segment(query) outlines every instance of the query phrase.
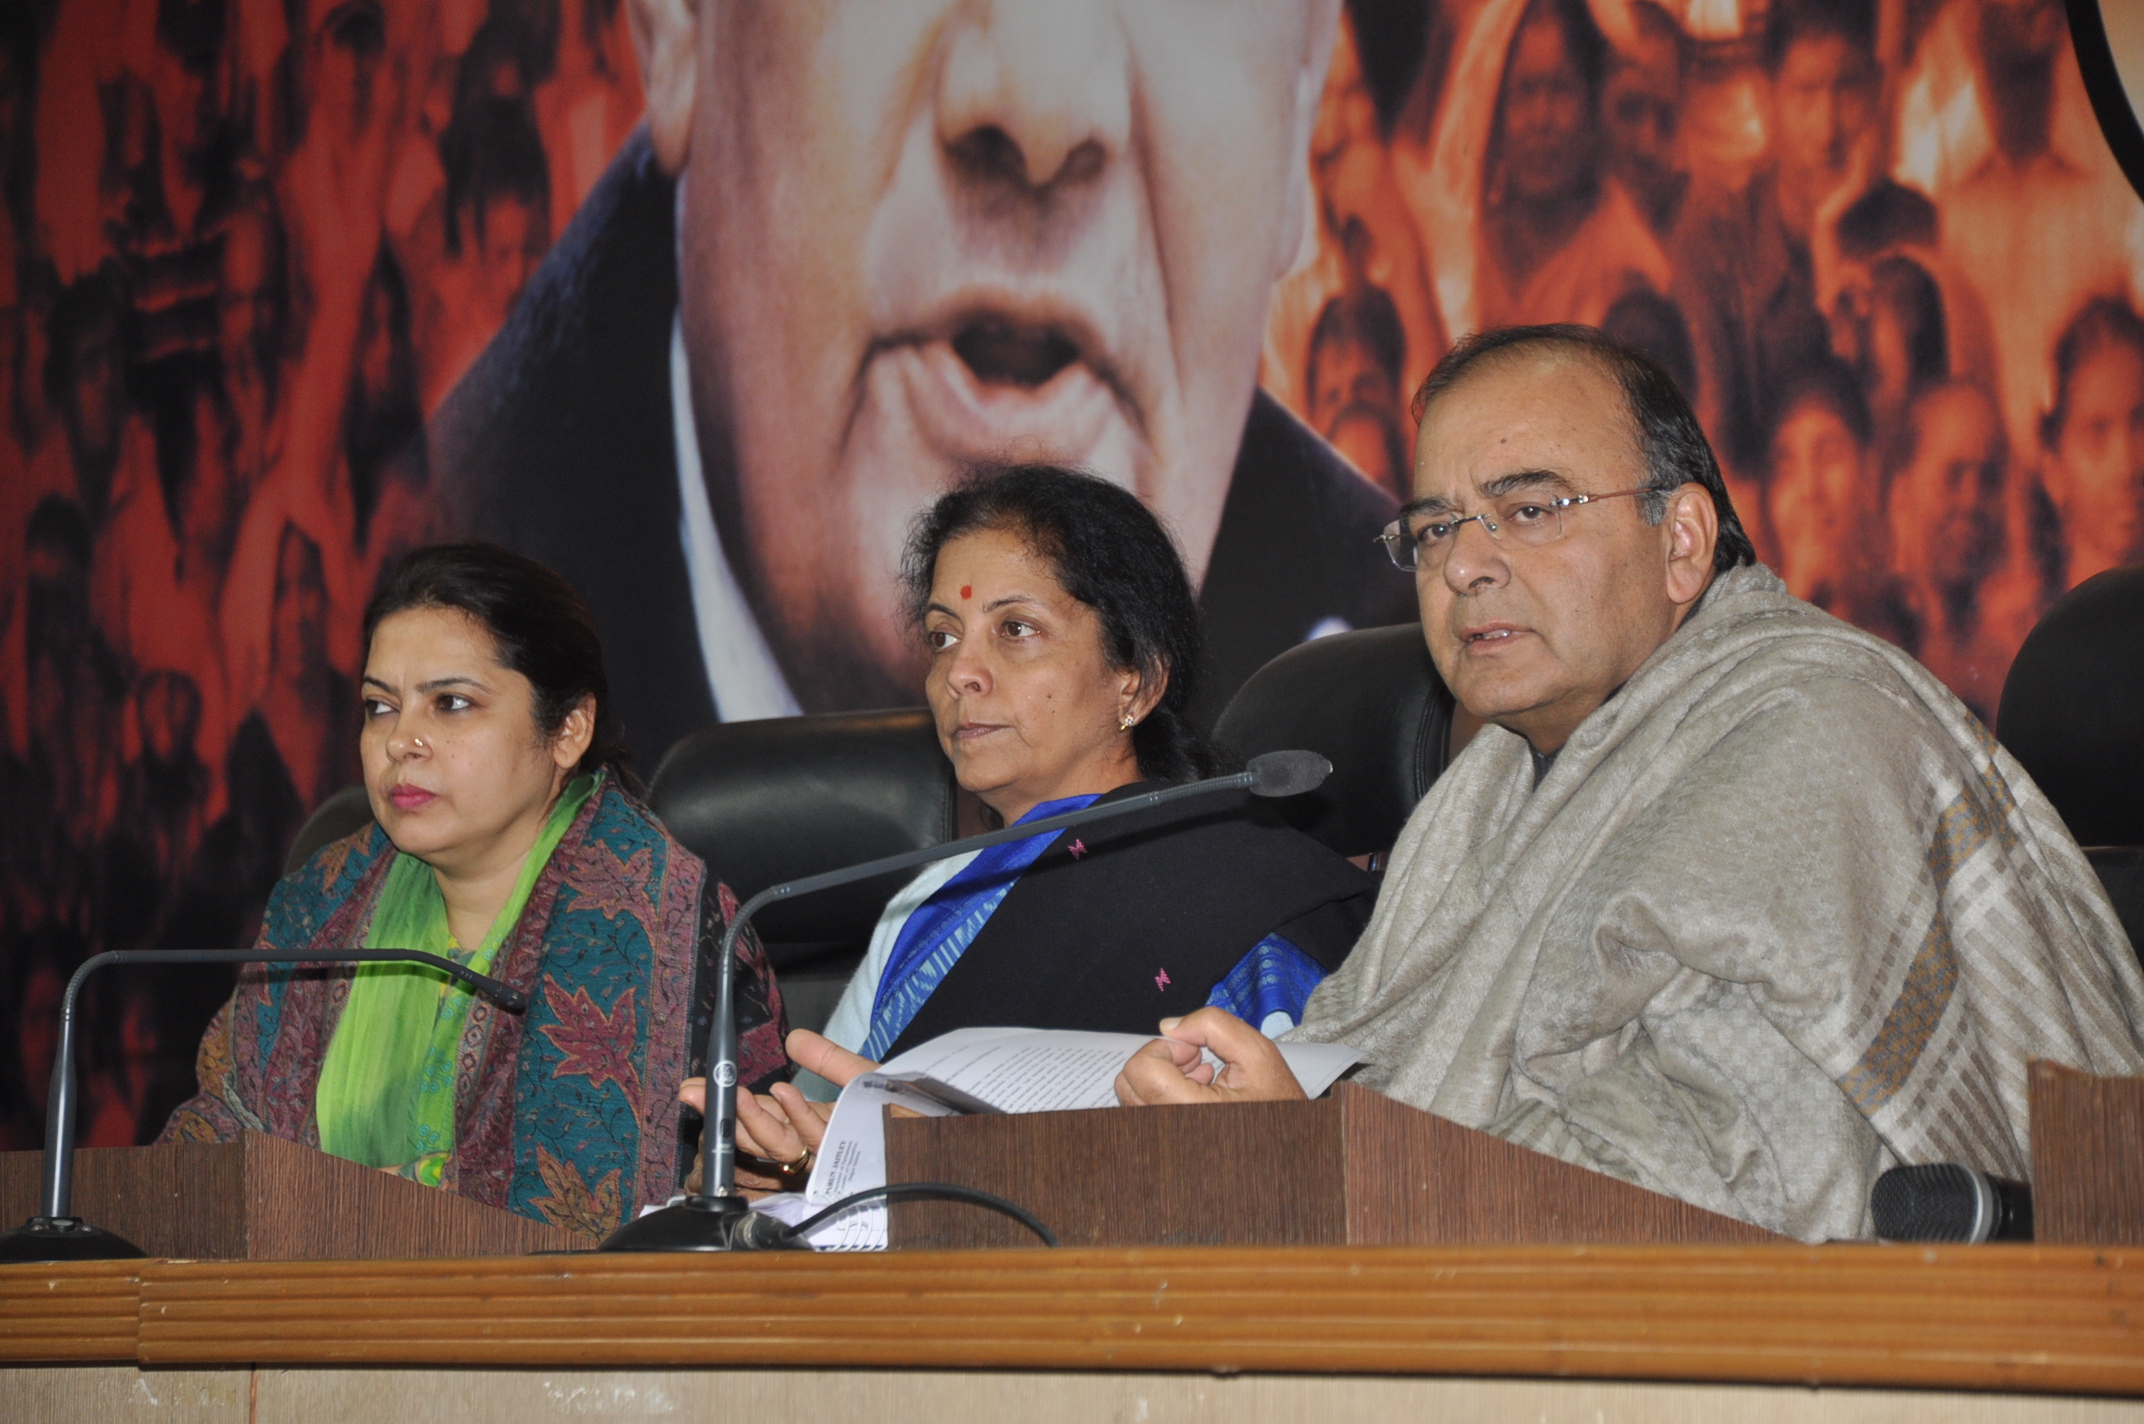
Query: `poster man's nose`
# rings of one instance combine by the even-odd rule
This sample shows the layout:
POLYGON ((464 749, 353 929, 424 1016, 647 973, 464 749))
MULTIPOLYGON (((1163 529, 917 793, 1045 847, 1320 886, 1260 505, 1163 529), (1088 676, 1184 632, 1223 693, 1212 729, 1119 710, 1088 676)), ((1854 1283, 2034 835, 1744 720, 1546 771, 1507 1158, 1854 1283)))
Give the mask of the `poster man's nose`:
POLYGON ((938 139, 964 168, 1040 190, 1059 181, 1078 182, 1098 176, 1124 147, 1129 135, 1131 105, 1128 55, 1121 20, 1114 5, 1044 0, 996 0, 973 7, 955 24, 940 77, 937 104, 938 139))

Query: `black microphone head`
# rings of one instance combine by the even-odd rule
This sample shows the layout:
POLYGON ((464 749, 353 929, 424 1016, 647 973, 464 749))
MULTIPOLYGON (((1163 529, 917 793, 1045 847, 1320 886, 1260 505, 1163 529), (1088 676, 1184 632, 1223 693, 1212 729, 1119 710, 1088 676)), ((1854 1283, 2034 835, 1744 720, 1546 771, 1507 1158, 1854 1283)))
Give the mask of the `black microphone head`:
POLYGON ((1963 1164, 1942 1163, 1898 1167, 1881 1174, 1871 1192, 1871 1210, 1877 1237, 1894 1241, 1979 1243, 1995 1239, 2031 1239, 2030 1197, 2027 1186, 1996 1179, 1963 1164))
POLYGON ((1266 753, 1250 758, 1245 768, 1254 778, 1248 788, 1253 794, 1265 797, 1284 797, 1297 795, 1315 789, 1331 774, 1333 767, 1325 757, 1307 750, 1280 750, 1266 753))

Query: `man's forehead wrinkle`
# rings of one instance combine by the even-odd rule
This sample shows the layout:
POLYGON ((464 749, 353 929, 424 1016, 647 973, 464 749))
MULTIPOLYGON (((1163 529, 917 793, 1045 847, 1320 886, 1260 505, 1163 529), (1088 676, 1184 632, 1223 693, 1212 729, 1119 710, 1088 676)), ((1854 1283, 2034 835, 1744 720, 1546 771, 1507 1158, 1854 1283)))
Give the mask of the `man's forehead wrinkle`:
POLYGON ((1410 508, 1417 513, 1468 513, 1479 504, 1532 488, 1564 495, 1598 493, 1644 482, 1646 465, 1621 384, 1590 352, 1521 348, 1490 353, 1482 366, 1469 370, 1433 404, 1425 425, 1425 459, 1418 464, 1416 486, 1442 486, 1410 508))
MULTIPOLYGON (((1493 500, 1518 490, 1544 488, 1568 492, 1578 488, 1568 475, 1556 469, 1535 467, 1511 471, 1483 480, 1476 479, 1469 490, 1462 493, 1478 499, 1493 500)), ((1441 514, 1458 512, 1463 501, 1443 494, 1428 494, 1411 501, 1402 508, 1401 515, 1407 517, 1419 514, 1441 514)))
POLYGON ((1493 478, 1478 486, 1480 494, 1487 498, 1495 498, 1516 490, 1544 487, 1551 487, 1568 490, 1575 487, 1566 475, 1556 470, 1544 468, 1532 468, 1512 472, 1493 478))
POLYGON ((1456 507, 1451 501, 1440 495, 1430 495, 1417 498, 1402 506, 1399 512, 1401 518, 1407 518, 1417 514, 1437 514, 1455 511, 1456 507))
POLYGON ((1490 353, 1447 393, 1458 392, 1471 378, 1503 378, 1523 381, 1530 392, 1539 395, 1552 388, 1554 405, 1566 409, 1574 398, 1582 399, 1578 391, 1568 386, 1548 387, 1550 382, 1592 382, 1609 400, 1618 434, 1635 449, 1637 433, 1631 422, 1628 400, 1616 375, 1600 354, 1578 347, 1554 344, 1510 348, 1490 353))

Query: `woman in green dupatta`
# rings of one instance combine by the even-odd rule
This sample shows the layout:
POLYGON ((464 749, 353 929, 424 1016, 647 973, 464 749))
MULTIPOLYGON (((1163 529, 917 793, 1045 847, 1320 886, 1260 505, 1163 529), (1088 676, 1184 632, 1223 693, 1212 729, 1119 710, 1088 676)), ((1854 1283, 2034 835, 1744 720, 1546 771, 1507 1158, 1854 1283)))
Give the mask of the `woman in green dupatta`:
MULTIPOLYGON (((681 1142, 673 1089, 689 1070, 712 995, 718 939, 736 900, 639 804, 624 768, 592 620, 573 589, 543 565, 487 545, 422 549, 401 563, 367 611, 360 754, 376 825, 324 849, 276 889, 260 940, 288 951, 356 945, 420 949, 451 958, 529 992, 528 1012, 508 1015, 435 970, 400 964, 249 971, 203 1040, 200 1094, 173 1114, 166 1140, 220 1140, 250 1127, 596 1235, 675 1190, 681 1142)), ((737 976, 745 1078, 770 1083, 785 1075, 779 995, 757 941, 745 937, 737 976)))

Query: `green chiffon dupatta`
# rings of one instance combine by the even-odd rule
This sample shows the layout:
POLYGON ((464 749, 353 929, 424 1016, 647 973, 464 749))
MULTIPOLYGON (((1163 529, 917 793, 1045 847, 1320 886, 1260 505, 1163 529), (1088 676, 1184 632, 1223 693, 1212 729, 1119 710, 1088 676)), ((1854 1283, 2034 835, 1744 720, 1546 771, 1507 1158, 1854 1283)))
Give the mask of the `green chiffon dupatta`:
MULTIPOLYGON (((405 1169, 428 1185, 439 1185, 454 1142, 454 1105, 458 1050, 473 992, 436 970, 414 964, 366 964, 356 969, 348 999, 325 1052, 316 1090, 315 1108, 322 1150, 366 1166, 405 1169)), ((387 872, 363 945, 369 948, 403 948, 430 952, 487 974, 518 921, 540 873, 602 778, 579 776, 565 787, 528 856, 514 889, 480 946, 472 952, 452 943, 444 898, 430 866, 413 856, 397 853, 387 872)))

